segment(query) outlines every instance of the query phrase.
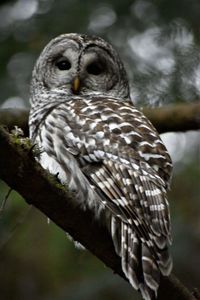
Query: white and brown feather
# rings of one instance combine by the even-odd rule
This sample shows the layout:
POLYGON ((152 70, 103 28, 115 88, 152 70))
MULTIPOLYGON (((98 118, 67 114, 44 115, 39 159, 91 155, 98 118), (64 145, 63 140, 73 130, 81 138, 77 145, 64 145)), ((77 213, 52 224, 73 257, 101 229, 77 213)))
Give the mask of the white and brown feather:
POLYGON ((81 205, 83 209, 91 209, 98 220, 106 225, 112 237, 116 252, 121 258, 122 268, 131 285, 140 291, 145 300, 154 300, 159 286, 160 274, 168 275, 173 267, 168 247, 171 242, 171 230, 169 208, 166 193, 170 183, 172 167, 171 159, 156 130, 147 118, 133 106, 129 96, 129 88, 126 74, 120 59, 110 44, 99 38, 75 34, 64 34, 53 40, 45 47, 34 68, 31 89, 31 109, 29 121, 30 131, 30 136, 33 142, 38 144, 42 151, 39 161, 43 167, 53 174, 58 174, 60 181, 72 191, 76 191, 77 203, 81 205), (58 55, 62 55, 71 46, 70 55, 74 58, 77 69, 73 66, 69 73, 65 73, 66 77, 57 74, 53 63, 58 55), (108 68, 98 77, 87 74, 87 60, 99 56, 108 61, 108 68), (77 75, 82 77, 82 88, 79 95, 74 95, 70 89, 72 77, 77 75))
MULTIPOLYGON (((61 103, 55 107, 39 126, 40 132, 37 136, 36 141, 42 149, 58 163, 62 170, 59 170, 59 177, 63 183, 67 183, 71 189, 79 191, 80 187, 84 195, 83 205, 87 206, 91 202, 94 207, 94 201, 103 202, 98 204, 101 208, 108 207, 111 219, 109 225, 117 253, 122 257, 122 267, 131 284, 136 288, 140 288, 144 294, 157 293, 160 271, 165 275, 171 271, 171 261, 168 251, 168 245, 171 241, 170 232, 170 222, 168 205, 166 197, 166 192, 171 174, 171 162, 165 147, 151 124, 142 113, 130 105, 121 103, 116 99, 97 96, 86 99, 76 97, 65 103, 61 103), (88 194, 89 199, 85 198, 88 182, 93 186, 88 194), (63 176, 67 169, 71 176, 63 176)), ((43 160, 41 155, 41 164, 43 160)))

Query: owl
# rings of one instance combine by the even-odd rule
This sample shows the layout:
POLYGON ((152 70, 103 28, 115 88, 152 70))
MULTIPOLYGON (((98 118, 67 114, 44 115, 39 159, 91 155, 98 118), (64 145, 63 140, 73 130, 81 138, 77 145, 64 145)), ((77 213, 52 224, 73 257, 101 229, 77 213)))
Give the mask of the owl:
POLYGON ((171 242, 171 231, 169 207, 166 195, 170 182, 172 165, 170 157, 156 130, 147 118, 140 111, 136 109, 130 97, 129 85, 123 64, 114 48, 107 42, 99 37, 73 33, 60 35, 48 43, 42 52, 35 65, 32 76, 30 98, 31 107, 29 120, 30 138, 41 150, 39 161, 41 165, 51 173, 57 175, 61 183, 76 194, 76 204, 84 210, 91 210, 95 219, 108 231, 112 239, 115 250, 121 259, 122 270, 130 283, 135 289, 140 291, 144 300, 151 300, 156 298, 161 274, 169 276, 172 266, 172 261, 169 251, 169 246, 171 242))

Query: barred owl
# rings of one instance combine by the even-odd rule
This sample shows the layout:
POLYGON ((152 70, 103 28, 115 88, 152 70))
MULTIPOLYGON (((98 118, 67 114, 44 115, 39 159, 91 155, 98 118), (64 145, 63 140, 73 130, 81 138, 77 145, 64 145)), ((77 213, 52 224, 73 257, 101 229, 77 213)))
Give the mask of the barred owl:
POLYGON ((86 210, 92 210, 94 216, 102 226, 106 226, 112 238, 116 253, 121 257, 122 270, 132 286, 141 292, 142 296, 145 300, 155 299, 159 285, 160 275, 169 275, 172 267, 172 262, 169 252, 169 247, 171 243, 169 206, 166 195, 171 176, 172 165, 170 157, 157 132, 148 119, 134 107, 130 98, 129 85, 124 67, 118 55, 110 44, 98 37, 78 34, 63 34, 52 40, 44 49, 36 63, 33 72, 31 86, 31 108, 29 121, 30 131, 30 137, 33 143, 38 145, 42 151, 39 160, 41 165, 51 173, 57 175, 61 182, 77 194, 76 203, 86 210))

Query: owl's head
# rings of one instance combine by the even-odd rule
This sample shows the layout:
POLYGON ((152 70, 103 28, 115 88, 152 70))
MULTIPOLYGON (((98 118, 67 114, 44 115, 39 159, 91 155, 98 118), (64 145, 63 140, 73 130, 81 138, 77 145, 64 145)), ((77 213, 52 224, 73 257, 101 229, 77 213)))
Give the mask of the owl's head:
POLYGON ((56 91, 62 94, 83 96, 96 94, 103 95, 107 95, 119 98, 129 98, 129 85, 124 67, 117 53, 110 44, 101 38, 94 36, 90 36, 79 34, 63 34, 50 41, 42 52, 36 63, 33 73, 31 88, 32 99, 33 98, 37 99, 36 94, 45 92, 49 94, 56 91))

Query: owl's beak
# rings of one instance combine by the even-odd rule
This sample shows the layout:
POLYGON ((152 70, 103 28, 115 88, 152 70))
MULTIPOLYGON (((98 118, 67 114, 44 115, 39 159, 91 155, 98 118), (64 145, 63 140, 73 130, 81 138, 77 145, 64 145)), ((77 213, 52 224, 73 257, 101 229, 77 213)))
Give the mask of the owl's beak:
POLYGON ((77 76, 73 79, 72 84, 72 90, 74 94, 78 94, 80 89, 80 78, 77 76))

